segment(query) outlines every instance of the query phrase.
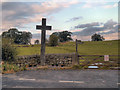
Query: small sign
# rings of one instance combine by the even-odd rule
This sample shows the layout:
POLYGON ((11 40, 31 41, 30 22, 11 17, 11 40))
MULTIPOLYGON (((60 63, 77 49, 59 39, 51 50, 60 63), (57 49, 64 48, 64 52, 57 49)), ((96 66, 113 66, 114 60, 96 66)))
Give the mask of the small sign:
POLYGON ((97 66, 90 66, 87 68, 96 69, 100 67, 97 66))
POLYGON ((104 55, 104 61, 109 61, 109 55, 104 55))

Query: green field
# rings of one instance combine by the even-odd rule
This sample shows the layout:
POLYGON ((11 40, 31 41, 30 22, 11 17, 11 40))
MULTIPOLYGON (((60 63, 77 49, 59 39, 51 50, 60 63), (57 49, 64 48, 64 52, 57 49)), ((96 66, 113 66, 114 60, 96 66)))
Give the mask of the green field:
MULTIPOLYGON (((90 41, 84 41, 84 44, 82 44, 78 45, 78 50, 79 54, 84 55, 118 55, 118 44, 120 41, 120 40, 113 40, 111 41, 96 41, 98 42, 90 41)), ((75 42, 68 42, 64 43, 60 43, 59 46, 53 47, 46 46, 46 54, 51 53, 71 53, 75 52, 75 42)), ((18 54, 19 56, 26 55, 33 55, 40 54, 40 45, 35 45, 32 47, 31 45, 27 45, 28 46, 26 47, 23 46, 27 46, 25 45, 15 45, 15 47, 17 47, 18 54)))

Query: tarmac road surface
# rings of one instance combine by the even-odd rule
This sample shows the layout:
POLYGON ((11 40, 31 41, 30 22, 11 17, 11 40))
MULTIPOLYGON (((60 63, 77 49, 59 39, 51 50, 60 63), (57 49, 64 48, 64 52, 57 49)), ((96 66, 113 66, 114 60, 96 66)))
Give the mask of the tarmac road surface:
POLYGON ((120 83, 118 83, 118 71, 116 70, 39 70, 33 71, 34 70, 30 71, 25 71, 19 72, 12 74, 3 74, 2 77, 2 87, 5 88, 118 88, 118 86, 120 83))

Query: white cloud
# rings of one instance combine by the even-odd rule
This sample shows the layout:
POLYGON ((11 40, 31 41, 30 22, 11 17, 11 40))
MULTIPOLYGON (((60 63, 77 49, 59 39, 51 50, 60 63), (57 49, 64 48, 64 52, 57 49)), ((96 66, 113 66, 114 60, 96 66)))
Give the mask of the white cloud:
POLYGON ((112 6, 114 7, 118 7, 118 3, 116 3, 112 6))
POLYGON ((118 3, 116 3, 112 5, 104 5, 103 8, 107 9, 111 8, 115 8, 118 7, 118 3))
POLYGON ((84 5, 83 8, 91 8, 93 6, 91 5, 87 3, 87 4, 84 5))
POLYGON ((37 23, 40 22, 42 17, 45 17, 50 15, 54 13, 56 13, 63 9, 68 7, 74 4, 76 4, 79 2, 76 0, 71 0, 71 2, 67 2, 67 0, 63 2, 56 2, 56 0, 52 0, 50 1, 46 1, 38 3, 18 3, 10 2, 12 3, 4 2, 3 5, 3 15, 2 20, 3 18, 3 24, 2 28, 3 30, 7 30, 11 27, 23 27, 27 24, 33 23, 37 23))
POLYGON ((83 6, 82 8, 94 8, 102 6, 107 3, 105 2, 101 2, 97 1, 99 2, 86 2, 83 6))
POLYGON ((95 33, 106 33, 111 31, 110 28, 109 30, 99 31, 95 33))
POLYGON ((99 7, 107 9, 110 8, 114 8, 118 7, 118 3, 112 4, 114 5, 109 4, 106 2, 105 1, 101 2, 97 1, 99 2, 86 2, 83 6, 82 8, 94 8, 99 7))
POLYGON ((119 24, 115 24, 115 25, 112 26, 115 27, 119 24))
MULTIPOLYGON (((2 2, 39 2, 48 1, 50 0, 2 0, 2 2)), ((78 0, 76 1, 83 2, 119 2, 119 0, 78 0)), ((53 0, 56 2, 65 2, 63 1, 69 2, 73 0, 53 0)))
POLYGON ((84 29, 77 29, 73 30, 69 30, 72 32, 79 32, 83 30, 84 29))

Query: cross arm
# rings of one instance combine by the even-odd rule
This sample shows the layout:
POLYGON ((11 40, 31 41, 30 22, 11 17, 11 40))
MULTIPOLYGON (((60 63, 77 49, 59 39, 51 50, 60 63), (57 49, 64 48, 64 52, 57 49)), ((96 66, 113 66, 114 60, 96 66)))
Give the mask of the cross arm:
POLYGON ((36 29, 41 29, 41 30, 45 29, 46 30, 51 30, 52 28, 52 26, 48 26, 44 27, 40 25, 36 25, 36 29))
POLYGON ((41 29, 42 31, 42 26, 40 25, 36 25, 36 29, 41 29))
POLYGON ((51 30, 52 28, 52 26, 46 26, 46 30, 51 30))

